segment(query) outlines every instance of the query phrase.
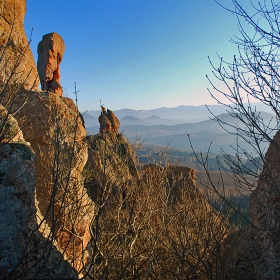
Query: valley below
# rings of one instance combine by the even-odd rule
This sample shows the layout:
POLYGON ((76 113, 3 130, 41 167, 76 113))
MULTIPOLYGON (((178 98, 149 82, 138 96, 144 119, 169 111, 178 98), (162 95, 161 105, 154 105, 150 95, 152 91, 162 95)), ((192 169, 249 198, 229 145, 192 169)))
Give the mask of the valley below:
MULTIPOLYGON (((136 154, 139 170, 146 164, 158 164, 162 166, 175 165, 192 168, 196 170, 196 179, 198 188, 202 191, 211 203, 214 208, 221 208, 224 203, 213 190, 213 186, 217 187, 220 193, 224 193, 226 198, 245 216, 242 218, 233 211, 231 218, 236 223, 240 222, 244 225, 249 223, 244 217, 249 219, 249 209, 251 189, 246 186, 246 180, 249 185, 255 185, 254 177, 249 174, 240 174, 239 182, 243 181, 242 192, 238 191, 241 187, 236 185, 236 175, 229 169, 228 160, 236 160, 235 156, 237 144, 246 149, 254 159, 258 161, 258 157, 251 145, 242 139, 237 139, 233 126, 245 127, 242 121, 229 115, 223 106, 219 105, 211 105, 207 106, 181 106, 173 108, 162 108, 151 110, 138 110, 126 109, 115 111, 116 116, 120 119, 120 130, 125 137, 129 140, 136 154), (204 167, 200 162, 205 161, 204 167)), ((99 133, 98 111, 89 111, 83 114, 88 133, 95 134, 99 133)), ((277 128, 275 118, 271 112, 266 112, 266 107, 259 104, 254 104, 258 109, 264 111, 258 111, 261 117, 266 123, 270 122, 277 128)), ((245 168, 257 174, 261 170, 262 164, 257 168, 246 158, 241 161, 245 168)), ((264 141, 260 147, 265 151, 269 145, 264 141)), ((271 134, 276 133, 271 130, 271 134)))

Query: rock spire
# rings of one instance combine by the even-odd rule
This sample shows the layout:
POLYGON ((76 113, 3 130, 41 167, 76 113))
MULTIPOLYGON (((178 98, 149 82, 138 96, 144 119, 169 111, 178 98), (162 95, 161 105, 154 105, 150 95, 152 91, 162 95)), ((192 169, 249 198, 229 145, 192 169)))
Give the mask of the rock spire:
POLYGON ((113 112, 114 111, 109 110, 108 108, 106 113, 106 107, 101 106, 102 112, 101 110, 101 114, 99 117, 100 128, 100 132, 101 134, 106 131, 113 132, 118 132, 118 130, 120 126, 120 122, 113 112))
POLYGON ((63 40, 58 33, 53 32, 48 34, 44 35, 41 42, 39 42, 37 51, 38 53, 38 57, 37 66, 41 84, 41 89, 46 91, 55 92, 58 96, 62 96, 62 87, 60 83, 60 68, 59 66, 62 60, 65 49, 65 45, 63 40))

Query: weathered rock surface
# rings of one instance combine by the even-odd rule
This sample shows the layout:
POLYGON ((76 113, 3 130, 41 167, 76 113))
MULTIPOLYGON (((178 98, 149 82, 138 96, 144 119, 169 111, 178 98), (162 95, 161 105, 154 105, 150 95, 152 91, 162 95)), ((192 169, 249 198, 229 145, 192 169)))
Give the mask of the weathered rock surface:
MULTIPOLYGON (((16 120, 9 115, 1 138, 5 140, 0 145, 0 221, 1 225, 0 232, 0 276, 7 276, 13 269, 20 260, 22 256, 22 251, 30 235, 31 230, 36 228, 35 187, 36 180, 35 173, 35 166, 34 162, 35 156, 29 145, 24 140, 16 120), (13 244, 18 244, 18 246, 13 246, 13 244)), ((7 111, 1 106, 0 114, 1 118, 1 124, 7 118, 7 111)))
POLYGON ((101 114, 99 118, 100 128, 100 133, 97 135, 91 135, 87 137, 88 148, 88 161, 86 167, 86 185, 93 200, 95 200, 99 190, 105 188, 105 185, 110 188, 119 187, 126 187, 134 183, 140 178, 135 163, 135 156, 131 146, 127 141, 122 134, 118 133, 118 129, 120 126, 120 122, 112 111, 101 106, 101 114))
POLYGON ((139 179, 139 175, 135 163, 135 157, 131 146, 127 141, 122 134, 108 132, 107 133, 87 136, 88 150, 88 160, 85 168, 86 176, 86 185, 90 193, 93 200, 96 200, 96 196, 99 190, 105 187, 104 185, 109 186, 113 188, 114 186, 119 187, 127 187, 139 179))
POLYGON ((112 110, 107 109, 107 113, 106 110, 102 105, 101 109, 102 108, 101 114, 99 117, 100 129, 100 133, 104 133, 105 131, 114 132, 118 132, 119 126, 120 128, 120 123, 118 119, 115 115, 112 110))
POLYGON ((62 275, 75 276, 76 274, 68 262, 63 260, 61 252, 46 238, 40 232, 40 228, 44 227, 50 233, 50 229, 44 223, 39 226, 37 217, 41 215, 36 208, 37 203, 36 198, 36 178, 35 155, 28 142, 25 141, 17 122, 1 105, 0 114, 1 123, 5 125, 1 135, 0 154, 0 220, 1 224, 0 233, 0 279, 11 279, 17 275, 21 278, 32 275, 62 275))
POLYGON ((260 175, 256 189, 251 193, 250 212, 250 216, 252 224, 240 230, 231 236, 224 242, 225 246, 224 261, 225 262, 223 274, 227 276, 222 279, 280 279, 280 198, 279 194, 280 176, 280 132, 278 130, 266 153, 264 167, 260 175))
POLYGON ((37 180, 36 186, 38 206, 42 214, 42 218, 46 220, 49 227, 53 229, 55 235, 54 237, 60 248, 66 252, 66 255, 70 262, 77 271, 81 270, 82 262, 86 260, 85 251, 86 247, 90 238, 89 225, 93 215, 93 203, 89 198, 85 189, 84 190, 82 171, 87 160, 87 147, 83 140, 86 135, 86 132, 81 119, 77 108, 71 99, 62 97, 61 99, 57 94, 50 92, 30 92, 27 103, 16 115, 24 136, 31 144, 36 156, 37 180))
POLYGON ((3 226, 0 236, 1 241, 0 274, 5 271, 14 271, 23 277, 32 275, 41 276, 78 276, 74 269, 80 273, 87 259, 86 248, 90 238, 89 226, 93 215, 93 204, 84 188, 82 171, 87 160, 87 147, 83 140, 86 134, 79 112, 72 100, 62 97, 62 89, 59 78, 59 67, 65 47, 63 41, 59 35, 55 33, 46 34, 38 48, 39 57, 38 64, 42 81, 42 86, 47 92, 37 92, 38 74, 24 31, 23 25, 26 8, 26 2, 22 0, 0 0, 1 7, 0 24, 0 51, 1 57, 0 86, 7 85, 7 94, 1 97, 1 103, 9 108, 9 113, 13 112, 17 121, 6 113, 3 116, 4 108, 0 107, 0 119, 2 127, 0 125, 0 182, 1 186, 0 211, 0 218, 3 226), (6 229, 14 231, 2 243, 6 229), (31 266, 28 274, 22 273, 31 266), (9 80, 10 75, 14 76, 9 80))
POLYGON ((253 191, 251 195, 250 212, 251 221, 258 233, 257 238, 255 235, 255 241, 263 247, 263 252, 260 256, 264 259, 262 267, 257 269, 258 275, 264 277, 272 279, 280 279, 280 197, 279 193, 280 179, 280 147, 279 149, 280 141, 280 131, 278 131, 274 137, 266 153, 263 171, 260 175, 257 185, 256 190, 253 191))
POLYGON ((62 60, 65 49, 65 45, 63 39, 57 33, 53 32, 43 36, 42 41, 38 45, 38 50, 37 48, 38 56, 37 66, 40 79, 41 85, 42 90, 49 91, 53 92, 62 97, 62 87, 60 83, 60 64, 62 60))
POLYGON ((15 118, 12 117, 0 103, 0 143, 17 143, 22 142, 26 145, 26 141, 24 140, 22 132, 18 125, 18 123, 15 118))
POLYGON ((182 188, 183 185, 186 192, 187 190, 189 198, 197 203, 200 202, 203 206, 205 211, 213 212, 212 208, 206 200, 204 196, 201 192, 196 185, 196 171, 192 168, 174 165, 170 165, 166 167, 163 167, 157 164, 147 164, 142 167, 141 173, 143 182, 148 185, 152 184, 157 185, 166 185, 166 182, 168 182, 170 189, 170 199, 174 201, 181 195, 182 188))
POLYGON ((24 19, 26 11, 26 0, 0 0, 1 11, 0 18, 0 52, 1 56, 0 67, 0 82, 6 82, 12 76, 11 82, 15 82, 18 84, 22 84, 24 88, 31 89, 36 89, 38 85, 38 77, 37 70, 32 53, 29 47, 29 43, 25 34, 24 27, 24 19))

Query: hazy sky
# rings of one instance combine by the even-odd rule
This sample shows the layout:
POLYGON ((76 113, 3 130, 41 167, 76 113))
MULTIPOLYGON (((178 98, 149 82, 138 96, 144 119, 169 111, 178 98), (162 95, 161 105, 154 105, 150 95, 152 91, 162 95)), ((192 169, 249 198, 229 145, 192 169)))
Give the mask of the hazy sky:
MULTIPOLYGON (((214 104, 206 88, 210 86, 205 76, 211 73, 211 68, 207 58, 208 55, 217 62, 216 53, 230 59, 236 52, 236 46, 229 42, 233 34, 238 34, 236 17, 222 8, 212 0, 202 0, 198 1, 184 0, 83 0, 79 1, 59 0, 27 0, 27 12, 25 20, 25 29, 28 37, 33 27, 31 49, 37 62, 37 46, 43 35, 52 32, 56 32, 62 36, 66 45, 66 50, 61 66, 61 80, 66 96, 73 98, 74 81, 79 89, 78 102, 80 110, 94 110, 99 109, 99 98, 108 107, 113 110, 124 108, 141 109, 148 109, 166 106, 214 104)), ((232 6, 230 0, 219 1, 227 6, 232 6)))

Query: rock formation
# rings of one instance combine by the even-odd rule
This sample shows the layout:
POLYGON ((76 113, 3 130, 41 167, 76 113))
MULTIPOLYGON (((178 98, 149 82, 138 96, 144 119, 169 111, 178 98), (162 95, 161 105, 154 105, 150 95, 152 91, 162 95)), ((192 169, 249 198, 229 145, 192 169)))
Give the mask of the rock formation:
MULTIPOLYGON (((209 262, 209 248, 216 250, 216 246, 224 237, 227 231, 195 185, 195 173, 193 169, 173 167, 165 168, 159 167, 155 172, 150 167, 144 168, 145 176, 141 177, 136 167, 132 147, 118 131, 121 124, 113 112, 102 107, 100 121, 100 134, 87 137, 80 114, 72 99, 62 97, 59 68, 64 50, 64 42, 58 34, 51 33, 44 36, 38 47, 38 68, 43 91, 27 90, 26 84, 19 86, 11 107, 16 119, 11 118, 3 107, 4 117, 0 115, 1 122, 4 126, 0 138, 0 219, 2 226, 0 233, 0 275, 6 277, 7 273, 15 272, 17 277, 44 276, 76 276, 76 272, 83 276, 83 268, 87 265, 89 248, 93 248, 90 242, 91 232, 95 238, 95 224, 97 215, 103 211, 104 215, 104 223, 99 224, 100 236, 105 239, 104 252, 114 255, 112 259, 106 259, 103 254, 95 255, 95 265, 105 258, 106 268, 100 270, 103 278, 109 262, 114 267, 122 260, 129 260, 129 265, 137 259, 142 262, 140 267, 148 266, 152 251, 156 253, 154 260, 160 259, 156 252, 165 252, 167 262, 162 264, 162 274, 170 256, 169 242, 180 240, 182 230, 186 233, 186 237, 180 245, 179 249, 189 241, 188 250, 195 241, 192 254, 199 250, 205 263, 209 262), (127 257, 123 258, 123 246, 129 249, 127 257), (173 224, 184 226, 173 232, 173 224), (170 238, 159 241, 159 235, 170 238), (121 230, 117 236, 114 232, 116 227, 121 230), (113 239, 107 242, 111 230, 113 239), (178 207, 175 217, 171 211, 178 207), (140 241, 137 251, 134 243, 140 241), (87 190, 83 187, 86 176, 87 190), (131 254, 135 249, 136 255, 131 258, 131 254), (212 243, 214 229, 216 239, 212 243), (180 205, 180 200, 188 202, 180 205), (92 201, 100 202, 94 206, 92 201), (107 211, 115 208, 117 212, 107 211), (151 189, 150 180, 154 181, 151 189), (12 233, 6 234, 8 228, 12 233), (109 248, 113 243, 116 247, 109 248), (116 262, 111 262, 115 256, 116 262)), ((22 26, 25 9, 25 1, 9 1, 4 2, 4 22, 11 22, 3 30, 11 30, 12 15, 20 19, 22 26)), ((6 38, 5 31, 0 39, 8 44, 10 53, 8 61, 13 65, 17 57, 13 56, 17 46, 23 47, 25 40, 6 38)), ((28 73, 29 49, 27 45, 23 58, 23 73, 28 73)), ((172 266, 178 267, 182 265, 173 256, 172 266)), ((6 83, 8 73, 3 73, 1 79, 6 83)), ((27 85, 32 85, 32 75, 30 74, 27 85)), ((117 279, 108 275, 107 279, 117 279)), ((113 267, 113 274, 118 270, 113 267)), ((13 81, 21 84, 19 79, 13 81)), ((151 276, 145 273, 146 278, 151 276)))
POLYGON ((1 223, 0 234, 0 279, 11 279, 16 276, 23 277, 32 276, 38 270, 41 272, 37 275, 50 275, 57 276, 61 275, 76 276, 75 272, 67 261, 63 261, 62 255, 63 251, 58 246, 56 247, 48 239, 48 233, 44 237, 39 230, 43 229, 49 233, 51 232, 50 228, 43 222, 40 227, 38 219, 41 214, 36 207, 37 203, 35 185, 36 187, 36 180, 35 155, 29 143, 26 142, 16 120, 0 105, 0 117, 1 123, 5 125, 1 135, 0 154, 0 219, 1 223), (49 259, 45 262, 45 258, 49 259))
POLYGON ((228 238, 224 243, 225 247, 224 258, 224 269, 223 274, 229 277, 225 279, 280 279, 280 198, 279 194, 280 176, 280 163, 279 165, 280 151, 279 147, 280 141, 280 131, 278 131, 274 137, 266 153, 264 166, 258 180, 256 188, 251 194, 250 209, 250 216, 252 224, 241 229, 228 238))
POLYGON ((112 110, 107 109, 107 113, 105 107, 101 106, 102 112, 101 110, 101 114, 99 117, 100 129, 100 133, 104 133, 105 131, 112 132, 117 132, 120 126, 120 123, 118 119, 115 115, 112 110))
MULTIPOLYGON (((279 194, 280 178, 280 151, 279 147, 280 141, 280 131, 278 131, 274 137, 266 153, 265 158, 264 166, 259 178, 256 189, 252 192, 251 199, 250 212, 251 220, 254 225, 259 228, 264 229, 264 234, 267 234, 268 232, 280 234, 280 198, 279 194), (269 231, 265 230, 269 228, 269 231)), ((271 247, 272 244, 267 244, 267 249, 277 248, 274 246, 271 247)), ((272 256, 276 252, 269 251, 272 256)), ((279 269, 280 267, 280 257, 279 259, 279 269)), ((268 235, 266 240, 268 243, 268 235)), ((279 254, 280 252, 280 246, 279 248, 279 254)))
POLYGON ((130 186, 132 183, 136 183, 139 179, 139 175, 135 163, 135 157, 131 147, 123 135, 116 133, 110 133, 106 134, 92 135, 87 136, 88 150, 88 159, 85 170, 87 172, 86 179, 86 185, 93 200, 96 201, 98 192, 106 187, 108 188, 121 187, 125 188, 130 186), (106 168, 103 167, 105 163, 106 168))
POLYGON ((35 156, 29 145, 24 139, 18 125, 16 120, 9 115, 6 122, 7 112, 1 105, 0 113, 1 123, 5 122, 5 129, 1 136, 0 155, 0 172, 1 176, 0 185, 0 219, 1 223, 0 238, 0 275, 3 276, 12 271, 22 256, 22 251, 24 247, 32 229, 36 229, 35 188, 36 179, 35 174, 35 166, 34 162, 35 156), (18 246, 12 246, 12 244, 18 244, 18 246), (6 269, 9 267, 10 271, 6 269))
POLYGON ((87 160, 87 147, 83 140, 87 135, 77 108, 72 100, 62 97, 62 90, 59 79, 59 67, 65 47, 63 41, 59 35, 55 33, 46 34, 38 48, 39 57, 38 64, 43 88, 47 92, 39 92, 35 90, 30 90, 37 75, 37 70, 24 31, 23 24, 26 6, 25 1, 1 1, 3 8, 0 24, 4 31, 0 36, 1 50, 3 55, 0 63, 5 63, 6 74, 1 70, 1 82, 7 86, 9 96, 1 96, 2 105, 9 107, 9 113, 13 112, 20 128, 15 132, 14 119, 9 118, 1 122, 6 124, 0 135, 0 142, 7 143, 20 139, 24 139, 30 143, 35 156, 35 164, 37 172, 35 190, 30 187, 30 198, 33 191, 33 198, 36 192, 36 201, 32 202, 30 207, 37 207, 37 216, 41 225, 38 229, 43 239, 51 239, 51 246, 56 246, 58 251, 63 252, 63 258, 68 260, 76 270, 80 271, 87 259, 86 248, 90 238, 89 226, 93 215, 94 207, 83 185, 82 171, 87 160), (16 73, 18 75, 9 80, 9 67, 13 67, 19 63, 16 73), (27 83, 22 83, 22 78, 26 78, 27 83), (22 54, 19 62, 18 52, 22 54), (10 103, 4 102, 11 99, 10 103))
POLYGON ((85 129, 79 116, 78 110, 72 100, 64 97, 60 98, 57 94, 51 92, 39 93, 30 91, 28 101, 16 115, 26 141, 30 142, 36 156, 37 179, 36 186, 38 206, 43 217, 47 222, 49 226, 55 228, 55 239, 62 250, 65 250, 69 260, 76 270, 80 270, 84 260, 85 249, 90 238, 89 226, 92 218, 94 209, 92 202, 88 197, 83 185, 83 180, 82 171, 87 160, 87 147, 83 140, 86 135, 85 129), (53 214, 55 218, 55 225, 53 222, 53 214))
POLYGON ((39 45, 39 68, 41 75, 42 85, 46 92, 38 92, 37 87, 37 70, 24 31, 23 23, 26 9, 26 4, 25 0, 1 1, 0 28, 0 56, 0 87, 5 86, 7 94, 1 97, 0 120, 0 182, 1 186, 0 213, 0 220, 3 226, 0 232, 0 277, 14 271, 18 275, 26 276, 23 271, 29 270, 28 276, 32 275, 53 276, 76 276, 75 270, 82 273, 82 269, 87 260, 86 248, 90 239, 90 224, 94 213, 93 203, 89 198, 85 189, 82 171, 87 160, 87 147, 83 140, 86 134, 78 109, 72 100, 62 97, 62 90, 59 79, 59 67, 64 51, 64 42, 56 33, 47 34, 39 45), (11 111, 15 119, 10 116, 11 111), (8 229, 10 234, 5 235, 8 229), (5 105, 9 112, 5 111, 5 105))
POLYGON ((45 35, 38 48, 39 57, 38 62, 42 87, 48 91, 44 92, 29 91, 27 103, 25 102, 26 92, 18 92, 18 96, 13 105, 13 110, 17 112, 15 116, 22 130, 25 139, 30 142, 36 156, 37 181, 36 186, 38 206, 43 220, 51 230, 54 240, 76 270, 80 271, 86 259, 86 247, 90 238, 89 226, 93 215, 93 203, 88 197, 83 185, 82 171, 87 160, 87 148, 83 140, 87 135, 77 108, 71 99, 62 97, 61 85, 59 83, 59 66, 64 50, 63 40, 55 33, 45 35))
POLYGON ((38 84, 37 69, 33 57, 33 55, 29 47, 29 43, 25 34, 24 27, 24 19, 26 11, 26 0, 0 0, 1 11, 0 18, 0 53, 1 57, 0 66, 0 82, 5 83, 11 76, 11 82, 15 82, 18 84, 22 84, 23 87, 29 89, 37 89, 38 84))
POLYGON ((183 185, 186 191, 187 190, 190 199, 194 200, 198 204, 198 200, 204 208, 209 213, 213 211, 212 208, 207 201, 196 185, 196 171, 192 168, 174 165, 170 165, 166 167, 163 167, 157 164, 147 164, 142 167, 142 179, 145 184, 153 184, 158 185, 163 184, 164 181, 169 183, 170 189, 170 199, 175 200, 180 196, 180 192, 183 185))
POLYGON ((62 60, 65 49, 64 41, 57 33, 53 32, 43 36, 42 41, 38 45, 37 53, 38 51, 38 57, 37 66, 41 84, 41 89, 45 91, 50 91, 55 93, 59 96, 62 96, 62 87, 60 83, 60 68, 59 66, 62 60))

